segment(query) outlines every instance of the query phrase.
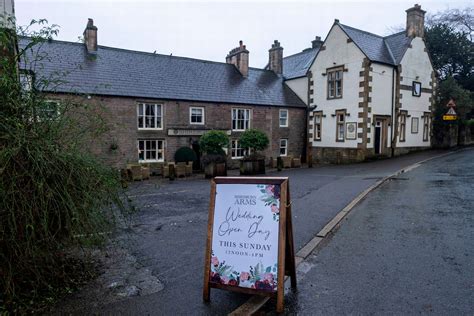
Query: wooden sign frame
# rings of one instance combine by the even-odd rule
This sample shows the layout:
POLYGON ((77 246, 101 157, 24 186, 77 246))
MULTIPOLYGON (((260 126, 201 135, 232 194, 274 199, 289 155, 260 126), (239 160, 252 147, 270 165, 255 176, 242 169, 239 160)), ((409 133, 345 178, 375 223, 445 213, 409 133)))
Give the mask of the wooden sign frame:
POLYGON ((250 294, 268 296, 272 297, 276 296, 277 300, 276 311, 280 314, 284 309, 284 291, 285 275, 291 277, 291 288, 296 289, 296 273, 295 256, 293 238, 291 208, 291 202, 288 177, 215 177, 211 182, 210 204, 209 209, 206 251, 205 255, 204 276, 203 300, 207 302, 210 301, 210 288, 216 288, 250 294), (276 292, 271 292, 223 284, 210 283, 212 241, 215 209, 216 184, 262 184, 266 185, 270 184, 279 185, 280 189, 279 224, 278 235, 278 251, 277 288, 276 292))

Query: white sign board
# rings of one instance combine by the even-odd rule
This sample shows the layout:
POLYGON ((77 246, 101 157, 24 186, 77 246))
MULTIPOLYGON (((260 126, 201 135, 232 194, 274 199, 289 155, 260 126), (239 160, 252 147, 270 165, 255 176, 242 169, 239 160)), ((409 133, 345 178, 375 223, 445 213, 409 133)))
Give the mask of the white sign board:
POLYGON ((211 271, 210 282, 266 291, 277 291, 279 213, 280 207, 280 185, 276 184, 216 184, 216 190, 214 220, 212 240, 211 265, 211 271))

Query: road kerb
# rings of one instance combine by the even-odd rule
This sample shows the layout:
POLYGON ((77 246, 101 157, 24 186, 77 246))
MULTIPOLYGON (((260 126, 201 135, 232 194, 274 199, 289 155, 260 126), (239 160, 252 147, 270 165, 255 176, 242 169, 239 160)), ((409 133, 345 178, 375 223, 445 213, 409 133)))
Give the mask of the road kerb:
MULTIPOLYGON (((428 158, 405 167, 379 180, 370 186, 356 197, 347 205, 327 224, 302 248, 298 252, 295 256, 296 267, 307 258, 319 245, 325 238, 341 221, 353 208, 371 192, 390 179, 400 175, 401 174, 412 170, 418 167, 422 164, 434 159, 443 157, 451 154, 457 152, 457 150, 455 150, 428 158)), ((257 296, 253 296, 246 302, 240 306, 228 315, 230 316, 247 315, 251 315, 257 312, 269 299, 269 297, 257 296)))
MULTIPOLYGON (((298 251, 296 255, 297 259, 300 258, 306 259, 309 255, 318 245, 323 239, 323 238, 319 236, 316 236, 311 240, 302 248, 298 251)), ((300 263, 298 262, 295 264, 297 265, 300 263)))

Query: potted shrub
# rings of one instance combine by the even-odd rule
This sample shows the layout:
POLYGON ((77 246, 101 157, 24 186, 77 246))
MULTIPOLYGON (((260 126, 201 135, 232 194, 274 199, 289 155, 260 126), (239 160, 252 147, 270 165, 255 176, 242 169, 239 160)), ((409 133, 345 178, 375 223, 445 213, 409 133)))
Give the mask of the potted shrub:
POLYGON ((226 133, 222 131, 212 130, 202 135, 199 141, 199 144, 202 151, 205 154, 201 160, 204 167, 206 178, 211 178, 217 176, 227 176, 226 155, 223 148, 227 148, 229 143, 229 139, 226 133))
POLYGON ((180 147, 175 153, 175 162, 177 163, 178 169, 184 167, 185 171, 184 172, 186 176, 188 176, 192 174, 193 164, 193 162, 197 160, 197 156, 193 149, 189 147, 180 147))
POLYGON ((241 175, 248 175, 265 174, 265 156, 259 153, 268 147, 269 140, 265 133, 259 130, 255 129, 246 130, 240 137, 239 140, 241 147, 246 149, 246 153, 245 157, 241 159, 240 166, 240 171, 241 175))

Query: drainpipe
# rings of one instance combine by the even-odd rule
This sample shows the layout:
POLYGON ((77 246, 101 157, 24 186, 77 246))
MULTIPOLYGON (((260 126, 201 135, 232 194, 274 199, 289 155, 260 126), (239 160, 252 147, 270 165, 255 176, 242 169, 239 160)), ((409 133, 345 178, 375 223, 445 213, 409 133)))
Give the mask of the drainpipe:
POLYGON ((391 130, 390 136, 391 142, 391 157, 394 157, 394 146, 393 131, 395 126, 394 113, 394 106, 395 102, 394 100, 395 76, 395 68, 393 68, 392 71, 392 86, 391 109, 391 130))

